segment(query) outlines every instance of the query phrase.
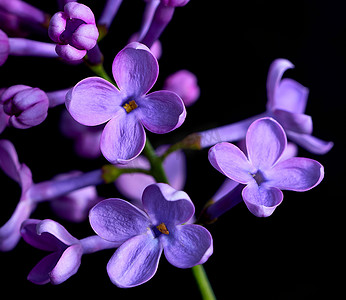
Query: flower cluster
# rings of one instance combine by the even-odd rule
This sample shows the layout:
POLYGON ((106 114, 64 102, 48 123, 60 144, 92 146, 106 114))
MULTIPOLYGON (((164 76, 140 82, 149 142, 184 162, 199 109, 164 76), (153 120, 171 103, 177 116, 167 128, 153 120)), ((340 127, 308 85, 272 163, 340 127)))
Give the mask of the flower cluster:
MULTIPOLYGON (((0 1, 0 17, 13 18, 18 22, 0 24, 0 66, 17 56, 32 56, 59 59, 60 63, 85 64, 94 75, 75 82, 74 86, 54 91, 44 91, 38 87, 31 87, 22 82, 0 89, 0 134, 9 126, 22 131, 44 123, 53 107, 60 106, 63 111, 59 128, 64 136, 74 140, 76 154, 84 158, 93 159, 103 156, 108 163, 88 172, 74 170, 35 184, 30 168, 19 160, 13 141, 0 138, 0 169, 10 178, 19 184, 21 191, 20 198, 12 216, 0 228, 0 250, 4 252, 15 248, 21 238, 31 246, 49 252, 30 272, 27 279, 35 284, 61 284, 77 272, 82 262, 82 256, 106 249, 116 249, 106 267, 111 282, 122 289, 140 285, 151 279, 156 273, 162 253, 170 264, 178 268, 190 268, 201 271, 213 251, 213 239, 209 230, 205 227, 243 200, 250 213, 257 217, 269 217, 283 200, 282 190, 304 192, 316 187, 324 178, 324 167, 316 160, 296 156, 298 145, 313 153, 326 154, 334 145, 312 136, 312 118, 305 113, 308 89, 292 79, 282 78, 285 71, 294 65, 286 59, 276 59, 270 67, 267 82, 268 101, 265 112, 239 122, 191 134, 176 143, 163 144, 154 150, 146 132, 162 135, 173 131, 182 126, 187 116, 187 108, 198 101, 200 94, 197 76, 188 70, 179 70, 166 78, 162 89, 153 91, 159 72, 159 59, 163 52, 159 39, 173 17, 175 10, 187 5, 190 0, 146 0, 141 29, 132 34, 128 41, 114 57, 111 67, 112 77, 105 72, 101 41, 107 35, 121 4, 121 0, 107 0, 100 15, 93 13, 93 8, 75 1, 58 1, 59 7, 52 16, 21 0, 0 1), (208 156, 210 164, 227 178, 210 202, 206 198, 203 210, 196 213, 194 202, 184 190, 187 164, 183 149, 198 150, 209 148, 208 156), (87 222, 96 234, 82 238, 72 236, 62 224, 50 219, 30 219, 31 215, 42 202, 50 202, 52 211, 64 222, 87 222), (99 196, 97 186, 111 184, 124 196, 116 199, 114 195, 99 196), (44 31, 46 40, 32 40, 22 37, 31 33, 35 36, 44 31), (28 24, 24 33, 21 23, 28 24)), ((213 291, 205 277, 197 276, 197 282, 206 299, 213 299, 213 291)), ((217 172, 211 172, 203 176, 214 176, 217 172)))

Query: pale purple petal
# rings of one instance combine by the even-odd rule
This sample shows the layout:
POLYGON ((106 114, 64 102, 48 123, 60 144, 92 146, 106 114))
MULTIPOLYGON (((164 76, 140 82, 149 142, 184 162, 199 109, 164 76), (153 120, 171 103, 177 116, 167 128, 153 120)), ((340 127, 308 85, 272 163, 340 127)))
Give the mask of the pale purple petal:
POLYGON ((108 122, 103 131, 100 143, 101 152, 108 161, 114 164, 123 164, 127 163, 138 156, 145 146, 146 135, 143 126, 137 119, 136 114, 132 113, 127 114, 125 110, 122 109, 108 122))
POLYGON ((64 12, 56 12, 52 17, 49 24, 48 30, 48 34, 49 36, 54 42, 58 43, 62 42, 60 40, 60 35, 65 31, 67 19, 68 18, 64 12))
POLYGON ((294 157, 280 162, 271 169, 266 172, 266 178, 269 184, 282 190, 306 191, 316 186, 323 179, 324 175, 324 169, 322 165, 318 162, 314 160, 306 158, 294 157))
POLYGON ((19 176, 21 166, 19 162, 17 154, 14 146, 10 141, 6 140, 0 140, 0 167, 5 173, 8 176, 17 182, 20 182, 20 174, 19 176))
POLYGON ((83 250, 81 244, 76 244, 67 248, 62 254, 60 258, 55 266, 49 274, 51 284, 60 284, 65 281, 77 272, 81 263, 81 258, 83 254, 83 250))
POLYGON ((91 226, 96 233, 102 238, 109 241, 122 243, 130 238, 146 231, 150 224, 148 217, 144 213, 135 206, 123 200, 113 198, 104 200, 99 203, 92 208, 89 214, 89 218, 91 226))
POLYGON ((276 91, 280 83, 283 74, 287 69, 294 68, 294 66, 291 62, 286 59, 275 59, 270 66, 268 73, 267 82, 267 93, 268 99, 267 106, 267 110, 271 111, 273 108, 275 104, 275 97, 276 91))
POLYGON ((288 138, 300 146, 314 154, 325 154, 331 150, 331 149, 334 145, 334 143, 330 141, 325 141, 308 134, 300 134, 295 132, 289 131, 287 131, 287 134, 288 138))
POLYGON ((253 183, 248 185, 244 188, 242 193, 243 199, 246 205, 251 213, 258 217, 266 217, 270 216, 278 205, 282 202, 283 198, 283 193, 277 188, 269 187, 262 183, 259 187, 256 183, 253 183))
POLYGON ((178 95, 173 92, 169 91, 159 91, 148 94, 144 97, 137 99, 139 108, 141 113, 140 116, 141 121, 145 128, 152 132, 159 134, 166 133, 175 129, 179 127, 184 122, 186 115, 186 110, 182 100, 178 95))
POLYGON ((118 248, 107 264, 107 272, 112 282, 119 287, 126 288, 137 286, 146 282, 153 277, 156 272, 162 251, 162 246, 158 239, 153 236, 149 231, 148 233, 136 236, 127 241, 118 248))
POLYGON ((223 174, 229 178, 241 183, 245 184, 253 181, 252 175, 256 170, 251 165, 243 152, 236 146, 229 143, 223 142, 218 144, 217 144, 209 150, 208 156, 209 160, 213 167, 223 174))
POLYGON ((274 97, 274 102, 270 110, 280 109, 295 113, 304 113, 306 106, 309 92, 308 88, 305 87, 299 83, 294 80, 287 78, 281 80, 279 87, 276 90, 274 97))
POLYGON ((213 242, 212 237, 208 230, 199 225, 191 224, 179 225, 166 236, 161 235, 161 240, 163 244, 165 257, 173 265, 179 268, 190 268, 196 265, 204 263, 210 256, 213 252, 213 242))
POLYGON ((91 24, 82 24, 75 30, 71 38, 71 44, 75 47, 79 49, 84 49, 89 50, 93 48, 96 44, 99 33, 96 26, 91 24))
POLYGON ((145 209, 154 225, 158 225, 163 223, 168 226, 166 227, 175 226, 186 222, 190 220, 194 214, 195 209, 193 204, 189 197, 185 192, 176 190, 167 184, 162 183, 158 183, 149 186, 144 190, 142 198, 143 204, 144 209, 145 209))
POLYGON ((53 252, 42 259, 30 272, 27 278, 27 279, 33 283, 41 285, 45 284, 50 282, 50 278, 49 274, 51 271, 55 266, 59 260, 61 253, 57 252, 53 252))
POLYGON ((91 24, 95 24, 95 20, 94 15, 91 9, 87 6, 86 5, 75 2, 68 2, 64 7, 64 11, 68 16, 68 17, 72 19, 73 18, 82 20, 86 23, 91 24))
POLYGON ((280 158, 284 151, 286 147, 287 141, 286 135, 282 127, 278 122, 271 118, 262 118, 252 123, 248 130, 246 137, 246 143, 248 156, 249 160, 255 168, 259 169, 263 171, 272 167, 280 158))
POLYGON ((55 50, 58 55, 62 58, 69 62, 79 61, 83 59, 83 58, 87 53, 87 51, 83 49, 83 50, 76 49, 76 48, 68 44, 64 45, 57 44, 55 50))
POLYGON ((299 133, 311 134, 313 129, 312 119, 311 116, 299 113, 294 113, 279 109, 277 109, 272 112, 274 118, 283 126, 285 130, 290 130, 299 133))
POLYGON ((136 98, 146 94, 152 87, 156 81, 158 74, 158 63, 155 57, 145 45, 135 42, 129 44, 122 50, 118 53, 113 62, 112 69, 113 75, 116 82, 121 91, 126 94, 127 97, 132 97, 136 98))
POLYGON ((103 79, 98 77, 89 77, 76 84, 76 86, 69 91, 66 96, 66 107, 74 119, 81 124, 92 126, 101 124, 111 119, 121 107, 122 101, 121 95, 118 89, 116 89, 114 85, 103 79))

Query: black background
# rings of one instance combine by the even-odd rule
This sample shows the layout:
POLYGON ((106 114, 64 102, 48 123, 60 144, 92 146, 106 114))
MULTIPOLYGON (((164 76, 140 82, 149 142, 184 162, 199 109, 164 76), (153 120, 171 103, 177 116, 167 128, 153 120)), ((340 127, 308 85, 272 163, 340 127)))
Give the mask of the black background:
MULTIPOLYGON (((161 37, 163 52, 160 62, 160 76, 153 90, 161 90, 165 77, 180 69, 188 69, 197 75, 202 95, 193 107, 188 108, 187 118, 182 127, 164 136, 147 133, 154 146, 175 142, 189 133, 238 121, 264 111, 266 102, 266 78, 270 63, 277 58, 288 58, 296 67, 284 74, 311 89, 306 112, 314 118, 314 135, 322 139, 334 141, 334 149, 322 156, 312 154, 300 148, 298 155, 315 159, 325 166, 325 178, 319 186, 305 193, 284 192, 284 201, 270 218, 255 218, 242 202, 209 227, 214 239, 214 253, 204 266, 218 299, 312 299, 324 291, 330 294, 338 289, 343 260, 340 254, 344 235, 342 215, 345 160, 342 156, 345 144, 344 140, 346 40, 346 8, 342 1, 260 1, 245 1, 220 5, 220 1, 192 1, 185 7, 176 9, 173 19, 161 37)), ((0 254, 0 286, 2 291, 11 290, 24 292, 29 296, 66 296, 76 293, 102 292, 100 297, 156 299, 198 299, 198 291, 190 270, 181 270, 171 266, 162 256, 157 274, 147 284, 131 289, 120 289, 111 284, 106 272, 106 265, 114 250, 108 250, 84 256, 78 273, 59 286, 37 286, 27 281, 25 276, 45 254, 21 241, 13 251, 0 254)), ((36 127, 25 130, 7 128, 0 137, 12 141, 17 149, 19 160, 30 167, 35 182, 47 180, 57 174, 74 170, 91 171, 106 163, 105 159, 88 160, 77 157, 73 152, 73 143, 61 135, 58 128, 59 117, 64 106, 50 109, 47 121, 36 127)), ((69 87, 92 74, 84 65, 73 66, 54 60, 35 58, 11 57, 0 69, 1 86, 24 84, 50 91, 69 87)), ((140 0, 124 0, 108 35, 99 45, 105 57, 105 68, 111 75, 111 65, 116 53, 125 46, 130 35, 139 29, 144 3, 140 0)), ((206 149, 198 152, 186 152, 188 164, 188 176, 185 190, 194 202, 198 212, 221 184, 223 177, 209 165, 206 149)), ((18 186, 1 174, 1 194, 0 225, 9 218, 17 203, 20 193, 18 186)), ((42 203, 31 217, 41 219, 50 218, 61 222, 73 236, 80 238, 93 234, 88 222, 73 224, 57 218, 51 211, 48 204, 42 203)), ((29 1, 52 15, 58 10, 55 1, 29 1)), ((99 193, 106 197, 120 196, 113 185, 99 188, 99 193)), ((101 10, 103 1, 81 1, 93 9, 97 18, 101 10)), ((50 41, 40 36, 32 36, 38 39, 50 41)))

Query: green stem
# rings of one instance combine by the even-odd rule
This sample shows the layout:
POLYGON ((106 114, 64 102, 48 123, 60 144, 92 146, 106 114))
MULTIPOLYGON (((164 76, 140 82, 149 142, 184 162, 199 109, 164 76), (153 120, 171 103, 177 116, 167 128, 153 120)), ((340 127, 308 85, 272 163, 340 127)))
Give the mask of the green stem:
POLYGON ((116 85, 114 81, 106 72, 104 68, 102 63, 95 65, 87 64, 90 69, 97 75, 108 81, 113 84, 116 85))
POLYGON ((216 300, 216 298, 205 271, 203 266, 201 265, 197 265, 193 267, 192 266, 192 271, 196 280, 197 283, 202 296, 202 300, 216 300))
POLYGON ((150 175, 151 174, 150 171, 144 169, 138 168, 118 168, 113 165, 109 164, 110 165, 104 165, 102 168, 102 177, 105 183, 111 183, 115 181, 119 176, 123 174, 134 173, 141 173, 150 175))

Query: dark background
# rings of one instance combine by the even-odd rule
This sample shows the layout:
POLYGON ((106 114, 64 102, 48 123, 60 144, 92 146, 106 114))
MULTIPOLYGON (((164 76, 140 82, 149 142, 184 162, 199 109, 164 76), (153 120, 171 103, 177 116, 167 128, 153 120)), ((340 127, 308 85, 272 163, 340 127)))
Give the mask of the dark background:
MULTIPOLYGON (((345 158, 341 155, 345 145, 344 135, 345 121, 346 7, 342 1, 260 1, 245 1, 220 5, 220 1, 192 1, 185 7, 176 9, 173 19, 161 37, 163 52, 160 62, 160 76, 153 90, 161 90, 165 77, 180 69, 188 69, 197 75, 202 95, 195 105, 189 108, 186 121, 180 128, 164 136, 147 133, 154 146, 175 142, 189 133, 235 122, 264 111, 266 102, 266 78, 270 63, 277 58, 287 58, 295 65, 295 69, 287 71, 284 76, 292 78, 310 89, 306 113, 313 117, 315 137, 335 142, 334 149, 322 156, 312 154, 300 148, 298 155, 318 160, 325 166, 325 178, 319 186, 305 193, 284 192, 284 201, 269 218, 255 218, 242 202, 209 227, 214 239, 214 253, 204 266, 218 299, 312 299, 324 292, 331 294, 337 291, 343 271, 341 252, 343 218, 341 212, 344 199, 345 158)), ((190 270, 181 270, 171 266, 162 256, 157 274, 148 283, 136 288, 124 290, 113 286, 106 273, 106 265, 114 250, 108 250, 84 256, 78 273, 59 286, 37 286, 27 281, 25 276, 45 254, 21 241, 13 251, 0 254, 0 286, 2 291, 8 290, 23 291, 29 296, 48 296, 100 291, 103 297, 108 296, 120 299, 139 297, 143 299, 198 299, 198 291, 190 270)), ((35 182, 47 180, 58 174, 72 170, 92 171, 106 163, 105 159, 88 160, 77 157, 73 152, 73 143, 61 135, 57 126, 63 106, 49 110, 49 117, 39 126, 26 130, 7 128, 1 137, 12 141, 17 149, 19 160, 30 167, 35 182)), ((10 57, 0 69, 1 87, 24 84, 50 91, 69 87, 92 74, 84 65, 73 66, 54 60, 35 58, 10 57)), ((223 181, 223 176, 209 165, 206 149, 198 152, 186 152, 188 164, 188 177, 185 190, 194 202, 198 213, 223 181)), ((111 65, 116 53, 125 46, 130 35, 139 29, 144 3, 140 0, 125 0, 122 5, 108 35, 99 45, 105 57, 105 68, 111 75, 111 65)), ((1 174, 1 201, 0 224, 5 223, 16 206, 20 193, 18 186, 1 174)), ((57 218, 51 211, 48 204, 42 203, 31 217, 40 219, 51 218, 62 223, 73 236, 80 238, 93 234, 88 222, 73 224, 57 218)), ((55 1, 29 1, 52 15, 57 11, 55 1)), ((99 193, 106 197, 120 196, 113 186, 99 187, 99 193)), ((93 9, 97 18, 102 6, 94 1, 81 1, 93 9)), ((50 41, 39 35, 40 40, 50 41)))

